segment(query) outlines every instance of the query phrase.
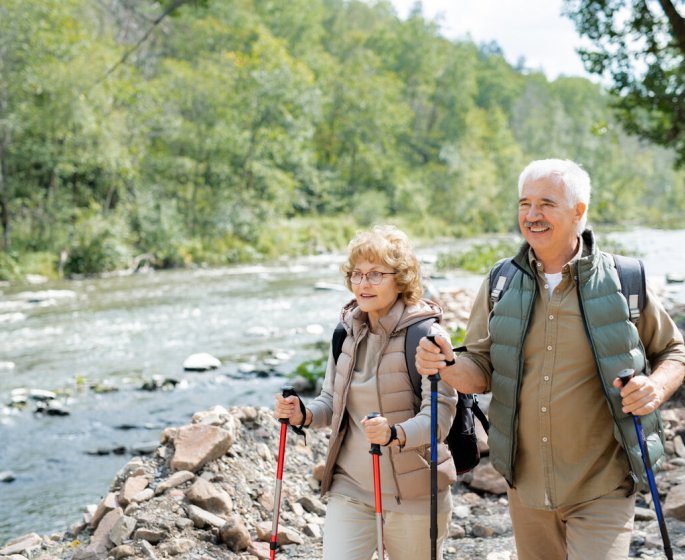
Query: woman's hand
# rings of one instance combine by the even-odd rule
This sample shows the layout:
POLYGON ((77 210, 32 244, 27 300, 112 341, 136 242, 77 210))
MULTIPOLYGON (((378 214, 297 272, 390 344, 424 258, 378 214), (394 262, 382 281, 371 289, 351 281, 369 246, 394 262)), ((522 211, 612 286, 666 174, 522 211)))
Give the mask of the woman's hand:
POLYGON ((304 419, 301 412, 299 404, 299 397, 292 395, 284 399, 281 394, 276 394, 275 397, 276 402, 274 412, 274 416, 278 419, 287 418, 292 425, 299 426, 302 424, 304 419))
POLYGON ((382 416, 378 416, 370 419, 365 417, 361 422, 365 429, 367 440, 369 444, 376 444, 385 445, 390 438, 391 432, 387 418, 382 416))

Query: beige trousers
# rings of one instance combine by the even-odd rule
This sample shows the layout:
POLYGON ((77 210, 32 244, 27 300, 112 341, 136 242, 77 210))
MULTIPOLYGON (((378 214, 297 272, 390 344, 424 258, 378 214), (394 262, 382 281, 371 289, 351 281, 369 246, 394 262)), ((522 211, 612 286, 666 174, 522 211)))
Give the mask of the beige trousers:
MULTIPOLYGON (((376 515, 374 508, 338 494, 328 493, 329 499, 325 518, 323 544, 323 560, 369 560, 377 549, 376 515)), ((411 514, 386 511, 384 515, 384 541, 387 558, 391 560, 429 560, 431 551, 430 534, 430 514, 411 514)), ((447 534, 451 513, 438 513, 438 559, 442 558, 442 544, 447 534)))
POLYGON ((525 507, 521 502, 515 488, 508 491, 510 512, 518 556, 518 560, 624 560, 628 558, 633 524, 635 504, 635 495, 626 498, 626 489, 620 489, 599 498, 582 503, 549 511, 525 507))

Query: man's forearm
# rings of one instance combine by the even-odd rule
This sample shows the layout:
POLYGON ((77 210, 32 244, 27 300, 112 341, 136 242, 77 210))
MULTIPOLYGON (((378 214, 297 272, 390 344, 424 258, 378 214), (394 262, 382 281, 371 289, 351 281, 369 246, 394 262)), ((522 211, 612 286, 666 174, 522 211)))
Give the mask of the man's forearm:
POLYGON ((651 374, 650 379, 656 386, 660 388, 660 405, 667 401, 679 388, 683 383, 685 376, 685 364, 674 360, 665 360, 658 364, 651 374))
POLYGON ((489 379, 476 363, 470 359, 463 356, 456 359, 456 364, 441 369, 440 372, 441 379, 460 392, 465 394, 476 393, 484 393, 490 390, 489 379))

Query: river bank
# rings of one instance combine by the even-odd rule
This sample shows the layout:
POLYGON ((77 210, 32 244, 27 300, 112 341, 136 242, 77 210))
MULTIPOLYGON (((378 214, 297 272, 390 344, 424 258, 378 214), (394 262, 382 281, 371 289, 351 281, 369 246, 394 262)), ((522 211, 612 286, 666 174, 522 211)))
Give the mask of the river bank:
MULTIPOLYGON (((153 559, 162 558, 265 559, 269 557, 269 538, 273 519, 274 487, 280 426, 267 408, 237 407, 227 410, 219 406, 194 414, 191 424, 162 431, 158 448, 150 455, 133 458, 119 471, 99 503, 85 506, 81 519, 74 519, 67 530, 47 536, 29 533, 7 543, 0 550, 0 560, 28 560, 153 559)), ((466 475, 452 489, 454 504, 449 536, 445 544, 444 560, 516 560, 506 498, 506 484, 485 459, 473 472, 466 475)), ((286 449, 278 540, 280 546, 279 557, 297 560, 312 560, 320 557, 326 500, 317 496, 328 437, 327 430, 309 432, 306 446, 301 438, 290 432, 286 449)), ((666 410, 665 421, 669 438, 667 466, 657 477, 676 558, 685 556, 685 449, 676 431, 685 419, 685 408, 666 410)), ((648 495, 639 495, 630 558, 660 558, 660 535, 648 495)))

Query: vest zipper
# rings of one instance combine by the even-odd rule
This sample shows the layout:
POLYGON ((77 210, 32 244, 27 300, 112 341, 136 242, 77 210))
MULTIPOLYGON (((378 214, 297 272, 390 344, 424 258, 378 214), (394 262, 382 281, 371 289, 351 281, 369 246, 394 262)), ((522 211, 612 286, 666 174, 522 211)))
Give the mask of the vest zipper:
MULTIPOLYGON (((621 438, 622 448, 626 456, 629 467, 629 473, 634 487, 638 484, 639 478, 635 472, 631 458, 628 445, 623 432, 616 420, 617 416, 613 403, 608 394, 603 376, 600 370, 600 364, 595 345, 591 336, 587 320, 581 288, 580 276, 578 263, 575 263, 575 279, 580 311, 584 327, 592 352, 595 364, 596 373, 599 379, 602 390, 611 412, 613 422, 621 438)), ((632 494, 633 487, 628 495, 632 494)))

